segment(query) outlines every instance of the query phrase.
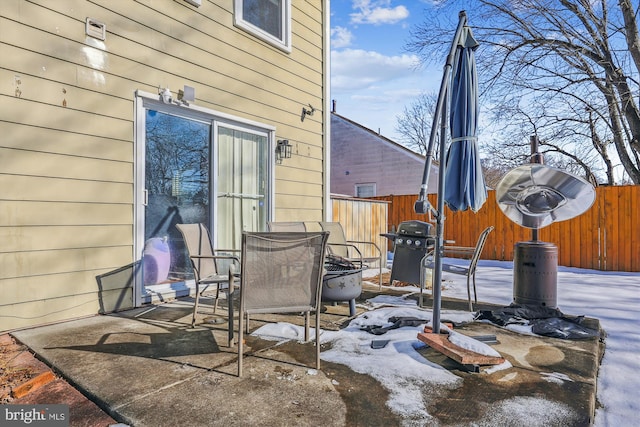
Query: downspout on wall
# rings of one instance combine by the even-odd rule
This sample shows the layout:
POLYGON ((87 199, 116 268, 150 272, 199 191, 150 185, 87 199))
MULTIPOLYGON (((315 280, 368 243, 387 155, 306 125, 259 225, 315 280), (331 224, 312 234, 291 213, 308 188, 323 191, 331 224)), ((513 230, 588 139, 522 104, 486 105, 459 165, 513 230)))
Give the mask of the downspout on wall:
POLYGON ((331 147, 331 118, 330 73, 330 0, 324 0, 323 15, 323 28, 324 32, 323 41, 323 135, 323 144, 324 150, 323 154, 324 162, 323 185, 324 212, 323 215, 325 221, 332 221, 332 204, 330 194, 330 179, 331 163, 330 159, 331 147))

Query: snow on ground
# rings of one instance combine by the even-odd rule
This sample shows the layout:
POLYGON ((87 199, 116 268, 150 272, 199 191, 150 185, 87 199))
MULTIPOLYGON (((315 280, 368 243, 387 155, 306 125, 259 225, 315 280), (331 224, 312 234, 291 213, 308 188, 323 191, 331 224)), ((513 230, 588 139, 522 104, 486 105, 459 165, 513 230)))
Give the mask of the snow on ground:
MULTIPOLYGON (((640 413, 640 317, 640 273, 612 272, 562 267, 558 267, 557 302, 559 310, 568 315, 583 315, 599 319, 602 327, 607 332, 605 353, 598 376, 597 391, 597 400, 602 407, 597 409, 594 426, 614 426, 621 427, 635 425, 640 413)), ((512 280, 513 274, 513 262, 487 261, 481 260, 476 274, 479 300, 505 305, 510 304, 513 294, 512 280)), ((466 298, 466 282, 464 276, 456 277, 444 273, 443 277, 448 283, 442 295, 458 298, 466 298)), ((448 258, 446 262, 456 262, 448 258)))
MULTIPOLYGON (((605 355, 599 372, 597 397, 601 407, 596 410, 595 426, 631 426, 640 412, 640 334, 640 273, 608 272, 558 267, 558 308, 566 315, 584 315, 599 319, 607 334, 605 355)), ((368 311, 354 319, 347 328, 337 331, 321 331, 321 342, 332 342, 332 348, 320 354, 323 360, 344 364, 356 372, 371 375, 390 391, 389 407, 407 420, 429 419, 429 415, 418 391, 423 384, 436 383, 444 387, 455 387, 461 379, 421 356, 416 350, 425 345, 415 338, 422 326, 392 329, 378 338, 390 341, 383 349, 371 349, 372 335, 360 328, 373 325, 390 326, 389 317, 415 317, 430 322, 433 316, 430 309, 418 309, 414 300, 398 297, 381 295, 367 302, 368 311)), ((478 300, 509 306, 513 297, 513 263, 481 260, 477 273, 478 300)), ((530 420, 532 426, 551 417, 560 422, 567 414, 567 409, 559 403, 533 398, 514 398, 492 411, 492 420, 479 420, 479 425, 490 425, 500 413, 509 414, 520 413, 523 420, 530 420)), ((281 323, 264 326, 253 333, 272 340, 303 339, 302 327, 281 323)), ((442 296, 466 299, 466 279, 462 276, 450 275, 445 272, 442 296)), ((442 310, 440 318, 458 322, 472 321, 472 313, 442 310)), ((491 355, 494 350, 490 347, 467 342, 462 338, 456 343, 478 352, 491 355)), ((547 373, 547 381, 567 381, 556 373, 547 373)), ((519 332, 530 333, 529 327, 520 327, 519 332)), ((408 292, 419 292, 417 288, 403 288, 408 292)), ((460 262, 448 258, 447 263, 460 262)), ((365 272, 364 278, 373 273, 365 272)))

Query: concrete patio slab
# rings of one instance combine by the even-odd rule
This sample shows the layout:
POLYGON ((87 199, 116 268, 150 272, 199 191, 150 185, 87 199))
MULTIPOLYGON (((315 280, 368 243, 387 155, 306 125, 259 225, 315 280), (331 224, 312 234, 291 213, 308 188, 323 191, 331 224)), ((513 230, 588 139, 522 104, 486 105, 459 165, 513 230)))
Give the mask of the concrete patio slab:
MULTIPOLYGON (((444 426, 479 425, 517 425, 516 415, 503 403, 535 404, 536 398, 554 402, 567 410, 561 414, 549 414, 548 425, 583 426, 592 423, 595 408, 596 381, 603 345, 599 339, 575 341, 523 335, 486 323, 473 323, 455 327, 457 331, 470 335, 496 335, 497 343, 491 346, 511 363, 512 367, 490 373, 473 373, 428 346, 418 351, 430 362, 439 364, 463 379, 457 387, 424 386, 421 390, 430 418, 407 420, 391 410, 387 403, 390 391, 371 376, 357 373, 344 365, 323 361, 320 372, 310 368, 314 362, 313 344, 279 343, 246 335, 245 376, 237 378, 237 347, 226 346, 226 323, 216 323, 211 313, 200 315, 200 321, 207 320, 193 329, 189 327, 191 300, 187 298, 155 306, 13 332, 13 336, 28 347, 65 379, 117 421, 134 426, 239 426, 243 425, 300 426, 322 425, 341 426, 437 425, 444 426)), ((321 316, 321 328, 338 330, 348 322, 348 306, 328 306, 321 316)), ((255 329, 267 322, 282 321, 302 325, 302 315, 252 317, 251 328, 255 329)), ((443 308, 464 310, 466 302, 444 298, 443 308)), ((363 293, 362 299, 372 297, 373 288, 363 293)))

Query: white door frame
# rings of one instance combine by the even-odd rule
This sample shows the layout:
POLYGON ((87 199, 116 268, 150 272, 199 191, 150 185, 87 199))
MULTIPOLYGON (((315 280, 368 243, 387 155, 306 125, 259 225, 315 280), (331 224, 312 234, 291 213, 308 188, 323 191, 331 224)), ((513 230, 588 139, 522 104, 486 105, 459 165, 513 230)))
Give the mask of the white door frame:
MULTIPOLYGON (((217 143, 217 136, 214 131, 219 126, 230 127, 267 134, 269 142, 269 153, 270 159, 268 167, 269 186, 268 201, 268 217, 273 219, 275 208, 275 176, 274 172, 275 162, 275 126, 241 118, 195 105, 176 102, 169 104, 163 103, 159 95, 137 90, 135 94, 134 105, 135 110, 134 129, 134 188, 133 195, 134 199, 133 222, 133 255, 134 261, 141 260, 144 243, 144 218, 147 195, 145 187, 145 170, 146 110, 149 106, 155 106, 161 111, 200 121, 211 123, 212 148, 214 151, 217 143)), ((144 287, 141 274, 134 275, 133 301, 135 308, 143 305, 142 292, 144 287)), ((211 194, 211 220, 215 226, 217 217, 215 206, 217 192, 214 184, 211 194)), ((217 169, 217 165, 212 161, 211 168, 213 174, 217 169)))

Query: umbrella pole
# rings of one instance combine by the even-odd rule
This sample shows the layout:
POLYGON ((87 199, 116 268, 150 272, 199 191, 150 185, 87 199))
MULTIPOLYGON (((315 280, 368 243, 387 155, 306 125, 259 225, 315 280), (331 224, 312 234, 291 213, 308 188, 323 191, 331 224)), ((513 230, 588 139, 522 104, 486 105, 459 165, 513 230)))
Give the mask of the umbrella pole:
POLYGON ((433 284, 432 288, 433 296, 433 308, 432 329, 433 333, 440 333, 441 283, 442 279, 442 260, 444 245, 444 218, 445 163, 447 131, 447 123, 448 109, 445 104, 457 46, 462 36, 463 29, 467 21, 466 11, 460 11, 459 16, 459 21, 444 69, 430 136, 419 197, 414 206, 414 211, 419 214, 430 212, 434 214, 436 221, 436 237, 434 251, 433 284), (433 209, 427 199, 427 189, 433 158, 433 152, 438 126, 440 120, 440 127, 439 153, 440 157, 437 202, 437 209, 433 209))
MULTIPOLYGON (((462 32, 467 20, 466 11, 460 11, 459 16, 459 22, 445 64, 435 111, 434 113, 430 136, 426 154, 426 158, 421 186, 418 200, 414 203, 414 211, 419 214, 425 214, 430 211, 436 215, 439 214, 428 204, 427 195, 428 185, 431 167, 434 157, 433 155, 438 125, 442 111, 446 111, 445 104, 447 91, 450 80, 451 70, 452 70, 457 46, 462 36, 462 32)), ((440 157, 441 163, 445 160, 440 157)), ((439 180, 444 176, 441 174, 439 180)), ((441 144, 444 143, 441 137, 441 144)), ((446 113, 444 116, 446 122, 446 113)))
POLYGON ((447 120, 447 109, 442 110, 440 137, 440 156, 438 190, 436 224, 436 237, 434 251, 434 264, 432 288, 433 300, 432 329, 433 333, 440 334, 441 282, 442 284, 442 258, 444 254, 444 222, 445 218, 444 211, 444 196, 445 182, 444 178, 445 168, 446 142, 447 120))

